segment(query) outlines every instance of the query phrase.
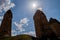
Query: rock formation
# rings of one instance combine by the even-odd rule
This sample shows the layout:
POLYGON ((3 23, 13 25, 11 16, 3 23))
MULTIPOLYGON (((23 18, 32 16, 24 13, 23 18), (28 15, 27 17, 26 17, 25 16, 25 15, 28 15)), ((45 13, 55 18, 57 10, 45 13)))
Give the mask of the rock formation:
POLYGON ((56 33, 56 36, 60 36, 60 22, 57 20, 52 18, 51 17, 49 21, 51 29, 56 33))
POLYGON ((51 24, 56 23, 60 24, 60 22, 57 20, 53 18, 50 18, 49 23, 51 24))
POLYGON ((38 10, 37 11, 33 17, 35 25, 36 35, 39 39, 45 32, 48 24, 48 22, 45 15, 42 11, 38 10))
POLYGON ((4 15, 1 25, 0 29, 1 29, 0 35, 1 34, 3 36, 11 36, 11 31, 12 19, 12 14, 11 10, 8 10, 4 15))
POLYGON ((51 40, 51 39, 55 39, 57 35, 57 38, 59 36, 60 38, 60 22, 55 19, 51 18, 50 18, 49 22, 48 22, 46 17, 44 13, 42 11, 38 10, 37 11, 33 17, 35 26, 36 33, 36 37, 39 38, 43 37, 43 38, 47 39, 45 38, 49 38, 51 40))
MULTIPOLYGON (((49 40, 56 40, 57 37, 60 37, 60 22, 57 20, 52 18, 50 18, 49 22, 47 21, 47 19, 44 13, 42 11, 39 10, 38 9, 34 16, 33 16, 33 19, 34 19, 35 29, 36 30, 36 38, 35 37, 29 36, 28 35, 25 35, 25 38, 24 35, 21 36, 21 35, 20 36, 16 36, 16 37, 11 37, 14 38, 12 40, 14 39, 15 40, 18 39, 18 40, 26 40, 26 39, 29 40, 30 38, 31 40, 48 40, 49 39, 49 40), (58 36, 56 37, 56 36, 58 36), (22 38, 22 39, 21 39, 22 38)), ((11 36, 12 14, 11 10, 9 10, 4 14, 4 17, 3 19, 0 27, 0 38, 1 36, 5 36, 6 37, 6 36, 9 36, 10 37, 11 36)), ((2 39, 5 39, 2 37, 2 39)))

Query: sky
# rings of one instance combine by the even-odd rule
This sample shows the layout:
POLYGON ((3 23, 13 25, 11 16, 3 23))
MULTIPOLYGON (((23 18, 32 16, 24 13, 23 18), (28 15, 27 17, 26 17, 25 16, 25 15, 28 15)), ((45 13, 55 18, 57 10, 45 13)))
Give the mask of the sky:
POLYGON ((11 9, 13 15, 12 24, 12 31, 11 29, 12 34, 11 32, 12 36, 24 34, 33 35, 31 36, 36 36, 34 23, 33 18, 34 15, 37 9, 39 9, 44 12, 48 20, 48 22, 51 17, 56 19, 60 21, 60 0, 0 0, 0 25, 2 20, 3 20, 4 13, 8 10, 11 9))

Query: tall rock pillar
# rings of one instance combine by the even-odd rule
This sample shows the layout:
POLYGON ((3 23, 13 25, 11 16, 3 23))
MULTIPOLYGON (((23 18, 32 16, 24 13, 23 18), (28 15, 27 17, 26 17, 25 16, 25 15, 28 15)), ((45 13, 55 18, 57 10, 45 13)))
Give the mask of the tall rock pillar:
POLYGON ((36 34, 36 35, 39 39, 43 34, 45 31, 46 26, 47 27, 48 22, 45 15, 42 11, 38 10, 37 11, 33 17, 35 26, 36 34))
POLYGON ((11 32, 12 20, 12 14, 11 10, 8 10, 4 15, 4 17, 1 24, 2 34, 7 36, 11 36, 11 32))

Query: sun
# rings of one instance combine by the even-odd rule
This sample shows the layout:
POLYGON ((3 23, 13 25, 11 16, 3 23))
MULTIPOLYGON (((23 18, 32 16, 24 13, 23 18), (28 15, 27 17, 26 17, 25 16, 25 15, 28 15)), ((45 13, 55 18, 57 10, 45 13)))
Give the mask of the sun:
POLYGON ((35 8, 36 6, 35 2, 32 6, 35 8))
POLYGON ((36 8, 37 6, 36 2, 35 4, 34 2, 32 5, 33 8, 36 8))

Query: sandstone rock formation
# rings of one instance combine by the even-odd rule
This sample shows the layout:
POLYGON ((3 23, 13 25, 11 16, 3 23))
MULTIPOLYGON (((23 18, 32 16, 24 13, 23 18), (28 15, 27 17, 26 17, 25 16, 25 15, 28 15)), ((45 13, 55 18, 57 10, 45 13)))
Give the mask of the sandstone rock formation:
MULTIPOLYGON (((48 40, 47 38, 49 38, 49 40, 53 40, 57 39, 55 38, 57 37, 55 36, 60 37, 60 22, 58 20, 51 18, 50 18, 49 22, 48 22, 46 17, 44 13, 41 11, 39 10, 38 9, 33 17, 35 26, 36 34, 36 38, 28 35, 22 35, 14 37, 10 38, 12 39, 8 38, 11 40, 18 40, 16 39, 21 40, 30 40, 28 39, 33 40, 48 40)), ((4 15, 4 17, 1 24, 0 29, 0 38, 1 36, 7 36, 11 37, 11 29, 12 25, 11 27, 12 23, 12 14, 11 10, 8 10, 4 15)), ((3 37, 2 38, 2 40, 3 40, 3 37)))
POLYGON ((50 18, 49 22, 50 24, 51 29, 56 33, 56 36, 60 36, 60 22, 57 20, 53 18, 50 18))
POLYGON ((48 22, 45 15, 42 11, 38 10, 37 11, 33 17, 35 25, 36 35, 38 38, 42 36, 45 32, 48 24, 48 22))
POLYGON ((51 38, 54 37, 59 36, 60 38, 60 22, 55 19, 51 18, 50 18, 49 22, 48 22, 46 17, 44 13, 42 11, 38 10, 37 11, 33 17, 35 26, 36 34, 37 38, 40 38, 45 35, 46 36, 51 38))
POLYGON ((12 19, 12 14, 11 10, 8 10, 4 15, 1 25, 0 30, 1 30, 0 34, 3 36, 11 36, 11 31, 12 19))

